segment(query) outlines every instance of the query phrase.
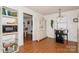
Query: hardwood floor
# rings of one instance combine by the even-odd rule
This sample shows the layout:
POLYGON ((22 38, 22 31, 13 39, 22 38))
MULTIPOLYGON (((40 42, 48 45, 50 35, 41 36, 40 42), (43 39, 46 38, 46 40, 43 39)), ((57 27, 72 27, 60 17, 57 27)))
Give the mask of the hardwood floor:
POLYGON ((72 42, 68 42, 68 44, 64 43, 66 44, 57 43, 56 44, 55 39, 47 38, 40 41, 39 42, 30 40, 30 37, 29 40, 25 40, 24 46, 20 47, 20 53, 76 53, 77 51, 76 47, 77 49, 76 44, 77 43, 72 42))

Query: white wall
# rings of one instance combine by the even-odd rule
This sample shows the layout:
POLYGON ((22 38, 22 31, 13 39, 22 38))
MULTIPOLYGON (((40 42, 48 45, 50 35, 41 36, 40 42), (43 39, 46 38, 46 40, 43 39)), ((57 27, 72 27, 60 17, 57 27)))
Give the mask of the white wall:
POLYGON ((18 32, 19 36, 18 34, 19 43, 18 41, 19 46, 23 45, 24 44, 23 41, 23 13, 25 13, 29 14, 33 16, 33 40, 38 40, 45 37, 45 35, 46 37, 45 32, 43 34, 43 36, 39 37, 40 34, 41 36, 41 32, 43 32, 42 30, 40 33, 39 31, 40 27, 39 29, 39 22, 42 18, 43 20, 43 16, 40 14, 31 10, 24 7, 10 7, 9 5, 9 8, 12 8, 17 10, 18 14, 18 21, 19 19, 18 24, 18 32))
MULTIPOLYGON (((73 22, 73 18, 77 17, 78 16, 79 18, 79 10, 75 10, 71 11, 63 12, 62 14, 64 18, 64 20, 67 20, 67 23, 66 24, 69 31, 68 34, 68 40, 73 41, 77 41, 77 24, 73 22)), ((57 18, 58 20, 57 16, 58 18, 58 13, 55 14, 47 15, 46 14, 45 18, 47 22, 47 26, 46 24, 47 28, 47 36, 50 37, 55 38, 54 29, 58 28, 57 27, 57 18), (52 25, 54 25, 53 30, 50 25, 51 24, 50 21, 53 20, 54 20, 54 24, 52 25)))

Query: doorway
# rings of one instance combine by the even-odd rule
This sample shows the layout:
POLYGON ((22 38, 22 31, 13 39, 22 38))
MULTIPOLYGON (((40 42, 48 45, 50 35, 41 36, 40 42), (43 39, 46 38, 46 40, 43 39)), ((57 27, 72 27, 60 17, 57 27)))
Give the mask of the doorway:
POLYGON ((28 41, 32 41, 33 34, 32 36, 33 29, 33 26, 32 15, 25 13, 23 13, 23 33, 24 41, 25 43, 28 39, 28 41))

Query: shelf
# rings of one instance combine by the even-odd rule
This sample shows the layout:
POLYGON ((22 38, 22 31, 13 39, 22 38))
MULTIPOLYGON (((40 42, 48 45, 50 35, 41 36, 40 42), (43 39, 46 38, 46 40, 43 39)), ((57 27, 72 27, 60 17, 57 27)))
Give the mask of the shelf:
MULTIPOLYGON (((3 27, 3 24, 4 26, 8 25, 8 26, 11 25, 11 26, 18 26, 18 16, 17 16, 17 10, 3 6, 2 7, 0 11, 1 21, 2 21, 1 27, 3 27), (3 8, 3 9, 2 8, 3 8)), ((9 39, 11 39, 12 38, 12 40, 16 42, 17 46, 16 49, 13 50, 9 49, 10 47, 8 48, 9 49, 8 51, 12 51, 10 53, 16 53, 19 52, 19 46, 18 46, 18 31, 15 32, 5 32, 5 33, 3 33, 2 30, 0 34, 2 35, 2 40, 8 40, 9 43, 9 39), (8 38, 10 38, 8 39, 8 38)), ((5 52, 3 51, 4 48, 3 48, 3 46, 1 41, 1 48, 2 48, 2 50, 0 48, 1 52, 5 52)), ((1 28, 2 29, 2 28, 1 28)), ((13 43, 13 42, 12 42, 13 43)), ((13 48, 13 47, 12 47, 13 48)), ((7 51, 7 50, 6 50, 7 51)), ((9 52, 8 52, 9 53, 9 52)))
POLYGON ((15 34, 19 33, 17 32, 11 32, 7 33, 3 33, 3 36, 15 34))
POLYGON ((18 21, 17 17, 9 16, 7 16, 3 15, 2 18, 3 16, 2 20, 3 18, 2 23, 2 25, 18 25, 18 21))
POLYGON ((1 15, 4 17, 11 18, 17 19, 17 17, 5 15, 1 15))
POLYGON ((10 25, 15 26, 13 25, 18 26, 18 24, 1 24, 4 25, 10 25))
POLYGON ((17 17, 17 11, 13 9, 6 7, 3 6, 2 9, 2 15, 13 17, 17 17))

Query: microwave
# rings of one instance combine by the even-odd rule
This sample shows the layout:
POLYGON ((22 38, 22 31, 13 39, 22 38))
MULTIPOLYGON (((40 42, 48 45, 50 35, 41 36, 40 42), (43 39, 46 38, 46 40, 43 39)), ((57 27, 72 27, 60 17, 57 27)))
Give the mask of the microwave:
POLYGON ((13 32, 17 32, 17 25, 3 25, 2 28, 3 33, 8 33, 13 32))

